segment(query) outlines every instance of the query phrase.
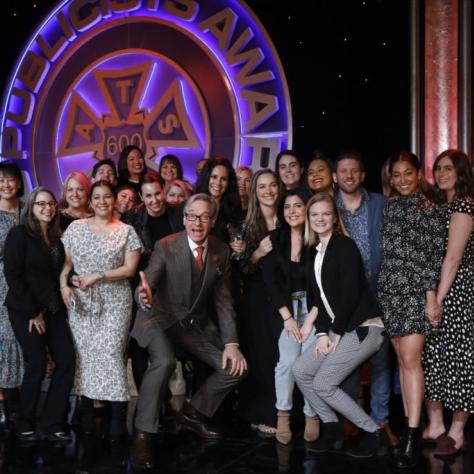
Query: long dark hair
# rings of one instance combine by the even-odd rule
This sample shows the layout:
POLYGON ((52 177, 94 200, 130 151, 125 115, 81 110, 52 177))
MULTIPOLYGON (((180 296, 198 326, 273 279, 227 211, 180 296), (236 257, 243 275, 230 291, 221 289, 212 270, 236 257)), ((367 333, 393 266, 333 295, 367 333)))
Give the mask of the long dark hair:
POLYGON ((16 195, 16 198, 22 197, 24 194, 24 183, 22 174, 20 169, 17 164, 11 161, 0 162, 0 174, 7 176, 12 176, 16 178, 20 182, 20 186, 18 191, 16 195))
MULTIPOLYGON (((474 197, 474 176, 470 161, 467 155, 462 151, 455 149, 449 149, 442 152, 436 159, 433 166, 433 172, 436 170, 439 164, 440 160, 446 157, 450 159, 456 172, 457 178, 455 185, 455 198, 468 197, 474 197)), ((435 182, 435 185, 438 191, 439 199, 442 202, 446 202, 447 198, 445 192, 441 191, 435 182)))
MULTIPOLYGON (((120 154, 117 169, 118 167, 118 174, 120 178, 125 179, 129 179, 130 175, 127 164, 127 159, 129 154, 134 150, 138 151, 143 159, 144 157, 143 151, 137 146, 135 145, 129 145, 124 147, 120 154)), ((142 174, 143 175, 146 171, 146 165, 142 174)))
MULTIPOLYGON (((413 153, 408 151, 400 151, 391 155, 388 161, 388 167, 390 175, 391 177, 392 173, 393 167, 397 162, 408 162, 412 166, 418 171, 422 170, 420 161, 417 156, 413 153)), ((434 188, 431 184, 427 182, 423 174, 422 173, 419 188, 419 190, 424 196, 433 201, 437 199, 437 194, 434 188)), ((399 195, 395 188, 390 184, 393 195, 399 195)))
POLYGON ((233 223, 237 224, 241 221, 242 213, 241 202, 239 197, 236 173, 228 159, 221 157, 215 157, 207 160, 200 174, 196 184, 195 193, 200 193, 209 194, 209 182, 213 169, 217 166, 224 166, 228 172, 228 185, 220 200, 219 204, 218 221, 222 221, 226 223, 233 223))
POLYGON ((158 173, 161 179, 165 179, 162 176, 162 168, 165 162, 169 162, 174 165, 177 169, 177 175, 176 179, 183 180, 183 168, 181 163, 178 157, 174 155, 170 154, 167 154, 162 157, 160 162, 159 167, 158 173))
MULTIPOLYGON (((20 223, 24 225, 29 234, 35 237, 43 239, 43 236, 40 225, 37 219, 34 215, 33 210, 34 203, 37 201, 37 197, 40 192, 48 193, 55 202, 57 202, 54 193, 50 190, 44 187, 35 187, 27 197, 20 216, 20 223)), ((56 205, 55 215, 51 222, 48 225, 47 235, 48 239, 51 244, 56 243, 60 236, 59 223, 59 211, 56 205)))
MULTIPOLYGON (((298 187, 290 190, 286 190, 281 197, 277 210, 279 226, 275 235, 275 241, 279 250, 278 256, 281 260, 285 259, 288 255, 291 255, 291 228, 284 217, 284 208, 286 200, 291 196, 295 196, 299 197, 305 206, 311 197, 311 193, 306 189, 298 187)), ((304 224, 303 227, 301 237, 301 245, 304 246, 304 224)), ((303 255, 302 251, 301 255, 303 255)))

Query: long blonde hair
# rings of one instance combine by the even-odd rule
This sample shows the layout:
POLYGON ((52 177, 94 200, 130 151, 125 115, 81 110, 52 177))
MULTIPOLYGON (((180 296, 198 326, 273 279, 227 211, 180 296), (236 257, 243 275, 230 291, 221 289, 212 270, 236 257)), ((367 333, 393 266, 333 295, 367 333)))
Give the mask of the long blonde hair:
POLYGON ((348 234, 334 199, 332 196, 326 193, 316 193, 308 202, 306 208, 306 214, 305 235, 304 239, 306 245, 311 246, 319 245, 319 238, 316 232, 311 228, 310 221, 310 209, 315 203, 324 202, 329 203, 331 206, 336 219, 333 230, 333 234, 339 234, 348 235, 348 234))
MULTIPOLYGON (((91 184, 89 178, 83 173, 78 171, 74 171, 69 174, 64 182, 61 193, 59 204, 59 209, 62 210, 67 209, 68 205, 66 198, 67 190, 70 180, 73 179, 80 183, 87 192, 87 201, 89 201, 91 192, 91 184)), ((89 205, 90 204, 86 203, 86 210, 89 210, 89 205)))

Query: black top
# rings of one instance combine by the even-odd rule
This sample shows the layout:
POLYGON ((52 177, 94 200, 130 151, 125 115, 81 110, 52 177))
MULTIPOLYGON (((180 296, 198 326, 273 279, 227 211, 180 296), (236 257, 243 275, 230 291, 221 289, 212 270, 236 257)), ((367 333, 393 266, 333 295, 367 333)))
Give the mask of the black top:
POLYGON ((321 273, 322 286, 327 300, 335 317, 334 321, 332 321, 324 306, 316 280, 314 268, 314 264, 317 251, 315 247, 309 248, 309 257, 307 261, 307 275, 308 287, 307 294, 309 311, 315 305, 319 311, 315 324, 318 333, 327 333, 331 330, 338 335, 353 331, 368 319, 378 317, 382 314, 377 302, 370 289, 366 276, 361 255, 355 242, 345 235, 333 234, 328 242, 323 261, 321 273))
POLYGON ((297 291, 306 290, 306 262, 307 252, 302 252, 301 259, 301 263, 293 265, 296 270, 292 271, 293 267, 291 260, 291 244, 290 239, 286 239, 286 246, 282 237, 283 229, 279 228, 270 233, 272 244, 272 251, 261 259, 262 264, 264 281, 271 306, 276 311, 285 306, 292 312, 292 307, 290 295, 293 291, 297 291), (294 286, 298 289, 293 290, 294 286), (293 282, 293 276, 296 280, 293 282))
POLYGON ((290 282, 291 292, 306 291, 306 267, 304 262, 300 262, 290 261, 290 282))
POLYGON ((62 212, 60 212, 59 215, 59 226, 63 234, 64 232, 73 221, 78 219, 62 212))
POLYGON ((153 243, 173 233, 169 219, 168 214, 166 211, 163 215, 156 217, 148 215, 147 220, 147 224, 151 235, 151 239, 153 243))
POLYGON ((4 257, 4 272, 9 289, 6 298, 6 304, 8 308, 10 317, 18 317, 24 319, 31 319, 37 317, 40 312, 55 309, 56 305, 64 309, 59 293, 59 274, 65 259, 63 243, 58 239, 55 250, 48 248, 41 237, 30 234, 22 224, 11 229, 6 237, 4 257))

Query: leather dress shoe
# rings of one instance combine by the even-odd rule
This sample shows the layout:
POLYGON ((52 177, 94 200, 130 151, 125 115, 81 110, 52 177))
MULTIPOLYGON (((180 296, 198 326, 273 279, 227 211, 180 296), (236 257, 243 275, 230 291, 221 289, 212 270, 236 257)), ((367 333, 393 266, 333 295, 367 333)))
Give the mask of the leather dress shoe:
POLYGON ((36 433, 33 431, 24 431, 22 432, 17 432, 16 435, 17 439, 22 443, 32 443, 36 441, 36 433))
POLYGON ((73 438, 71 433, 66 431, 60 431, 58 432, 51 433, 44 435, 43 439, 49 442, 59 444, 66 444, 72 441, 73 438))
POLYGON ((195 410, 190 404, 183 406, 182 410, 177 413, 177 419, 182 428, 194 432, 203 439, 213 440, 214 439, 219 439, 223 437, 222 433, 217 429, 210 426, 204 416, 195 410))
POLYGON ((151 450, 150 443, 151 434, 140 430, 135 428, 133 436, 132 444, 130 450, 130 459, 132 464, 135 468, 142 469, 151 469, 155 467, 155 463, 153 454, 151 450))

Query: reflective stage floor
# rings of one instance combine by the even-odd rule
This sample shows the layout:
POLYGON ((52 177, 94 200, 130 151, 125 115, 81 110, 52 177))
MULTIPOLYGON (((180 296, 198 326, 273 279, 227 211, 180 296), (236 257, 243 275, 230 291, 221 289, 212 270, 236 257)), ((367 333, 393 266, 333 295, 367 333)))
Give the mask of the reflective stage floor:
MULTIPOLYGON (((283 446, 270 439, 264 439, 241 423, 235 422, 227 428, 228 434, 223 440, 216 442, 204 442, 192 433, 175 429, 171 419, 165 421, 165 426, 154 442, 158 468, 148 471, 133 470, 129 462, 129 441, 119 446, 110 446, 106 438, 100 435, 104 422, 99 415, 98 420, 98 435, 94 437, 83 437, 79 435, 66 447, 54 447, 40 443, 30 446, 20 446, 12 434, 6 433, 0 437, 0 474, 13 474, 48 473, 55 474, 116 474, 130 472, 149 472, 155 474, 179 474, 183 473, 204 474, 265 474, 276 473, 303 474, 370 473, 379 474, 400 472, 391 465, 390 457, 357 462, 346 456, 342 452, 313 455, 302 440, 301 430, 297 431, 292 445, 283 446)), ((441 474, 474 474, 474 432, 472 419, 468 431, 467 449, 456 457, 446 460, 437 459, 433 454, 433 448, 425 448, 416 469, 403 472, 441 474)), ((393 428, 398 431, 397 420, 393 420, 393 428)))

